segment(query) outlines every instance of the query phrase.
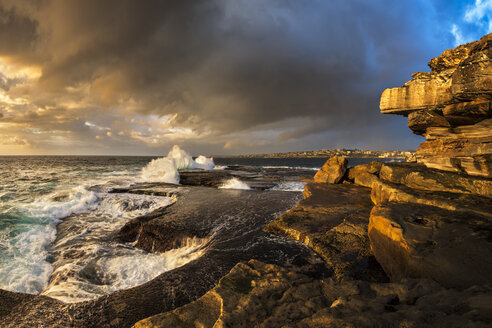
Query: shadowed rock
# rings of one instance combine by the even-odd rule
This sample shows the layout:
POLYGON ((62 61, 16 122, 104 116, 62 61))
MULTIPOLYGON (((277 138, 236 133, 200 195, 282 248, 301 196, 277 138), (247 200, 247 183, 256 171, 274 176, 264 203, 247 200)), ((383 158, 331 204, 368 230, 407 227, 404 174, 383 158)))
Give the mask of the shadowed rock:
POLYGON ((313 279, 297 272, 274 265, 268 265, 254 260, 244 263, 239 263, 224 277, 216 287, 196 301, 172 311, 156 315, 138 322, 133 328, 162 327, 328 327, 485 327, 490 323, 490 303, 492 296, 491 289, 485 287, 469 289, 464 291, 448 290, 429 280, 406 280, 399 283, 383 284, 351 281, 338 283, 331 280, 322 281, 313 279))
POLYGON ((373 184, 379 181, 378 177, 382 166, 382 162, 374 161, 369 163, 356 166, 348 169, 347 174, 347 180, 352 182, 358 185, 366 187, 371 188, 373 184))
POLYGON ((387 203, 375 206, 371 213, 368 231, 372 250, 376 258, 393 281, 397 281, 405 277, 420 278, 430 278, 447 287, 465 288, 475 285, 492 284, 492 260, 490 256, 492 252, 492 222, 490 218, 464 211, 451 211, 431 206, 412 203, 387 203))

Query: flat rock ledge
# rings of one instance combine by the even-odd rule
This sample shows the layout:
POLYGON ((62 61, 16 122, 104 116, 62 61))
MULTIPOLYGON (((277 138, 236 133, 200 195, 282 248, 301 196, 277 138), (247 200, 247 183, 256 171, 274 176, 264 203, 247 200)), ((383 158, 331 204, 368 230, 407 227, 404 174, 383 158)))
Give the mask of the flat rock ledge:
POLYGON ((319 280, 276 265, 266 264, 256 260, 236 265, 227 275, 222 278, 217 286, 195 301, 177 309, 150 317, 136 323, 133 328, 164 327, 352 327, 486 327, 490 326, 492 297, 491 289, 487 287, 476 287, 461 291, 445 289, 431 280, 415 280, 409 279, 396 283, 372 283, 360 281, 337 282, 331 279, 319 280))
POLYGON ((373 206, 370 197, 370 189, 354 185, 338 184, 309 183, 305 187, 304 194, 305 198, 293 208, 265 226, 264 230, 301 241, 317 252, 333 269, 338 280, 353 279, 358 279, 370 281, 386 281, 387 279, 381 268, 372 255, 367 234, 370 212, 373 206))

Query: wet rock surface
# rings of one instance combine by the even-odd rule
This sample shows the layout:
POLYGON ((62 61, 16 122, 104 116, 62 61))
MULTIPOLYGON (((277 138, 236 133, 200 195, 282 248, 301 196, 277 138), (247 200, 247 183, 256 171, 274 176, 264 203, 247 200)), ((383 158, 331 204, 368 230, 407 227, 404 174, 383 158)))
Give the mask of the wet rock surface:
POLYGON ((413 79, 400 88, 385 89, 381 97, 380 108, 382 113, 408 116, 408 125, 414 133, 425 136, 426 140, 417 151, 417 161, 431 168, 465 173, 478 176, 492 177, 492 112, 491 108, 492 90, 492 33, 476 41, 444 51, 440 56, 433 59, 428 64, 432 71, 427 73, 416 73, 412 75, 413 79))
POLYGON ((367 234, 367 230, 369 215, 373 205, 370 198, 370 189, 352 185, 339 185, 315 183, 310 183, 305 186, 304 194, 306 198, 300 201, 297 205, 266 226, 265 230, 301 241, 316 251, 334 269, 336 278, 340 280, 353 279, 358 279, 370 281, 386 281, 386 276, 372 255, 367 234))
POLYGON ((448 290, 429 280, 406 280, 399 283, 386 284, 357 281, 336 282, 330 279, 324 280, 314 279, 298 272, 273 265, 252 260, 246 263, 239 263, 223 278, 217 286, 196 301, 169 312, 156 315, 138 322, 134 328, 156 327, 396 327, 487 327, 490 322, 490 302, 492 298, 492 290, 486 287, 468 289, 464 291, 448 290))
POLYGON ((282 182, 297 181, 311 179, 317 171, 306 169, 273 168, 252 167, 248 166, 231 165, 222 171, 216 170, 212 171, 184 170, 180 170, 180 184, 188 186, 199 186, 220 187, 228 180, 232 178, 236 178, 248 184, 249 187, 256 190, 264 190, 269 189, 282 182))

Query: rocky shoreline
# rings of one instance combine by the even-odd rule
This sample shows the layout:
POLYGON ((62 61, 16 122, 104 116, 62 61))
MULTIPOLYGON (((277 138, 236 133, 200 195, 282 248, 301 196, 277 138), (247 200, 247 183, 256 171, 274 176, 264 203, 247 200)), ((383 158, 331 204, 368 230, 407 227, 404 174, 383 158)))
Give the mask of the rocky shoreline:
POLYGON ((304 198, 293 208, 265 226, 266 231, 300 241, 316 251, 334 271, 332 277, 321 280, 311 279, 280 267, 253 261, 238 264, 220 281, 219 285, 194 302, 181 308, 140 321, 134 327, 184 327, 200 325, 225 327, 240 326, 279 327, 485 327, 492 325, 492 208, 491 131, 490 127, 492 88, 491 68, 492 34, 478 41, 449 50, 430 61, 431 73, 416 73, 414 79, 400 88, 386 90, 381 97, 381 112, 401 114, 409 117, 409 126, 415 133, 424 135, 428 140, 417 150, 416 163, 371 163, 347 169, 347 161, 340 157, 332 157, 305 187, 304 198))
POLYGON ((136 184, 127 188, 116 188, 112 192, 178 197, 173 205, 130 221, 112 237, 150 252, 161 252, 178 248, 190 238, 206 239, 204 255, 137 287, 115 292, 92 301, 69 304, 44 296, 0 291, 0 327, 303 327, 490 327, 492 323, 492 175, 490 163, 492 77, 491 71, 492 35, 487 35, 480 40, 445 52, 429 64, 433 72, 414 74, 414 79, 401 88, 384 91, 381 102, 381 112, 408 115, 410 128, 428 139, 417 152, 417 163, 371 163, 348 168, 346 159, 332 156, 313 178, 314 171, 270 170, 234 167, 228 170, 211 172, 182 172, 182 185, 155 184, 136 184), (277 182, 307 180, 302 200, 299 194, 270 190, 277 182), (219 182, 232 176, 248 182, 253 190, 218 190, 219 182))
MULTIPOLYGON (((333 269, 333 274, 323 279, 308 277, 297 271, 253 260, 237 264, 215 287, 196 301, 177 309, 138 322, 134 327, 188 327, 197 325, 228 327, 245 326, 278 327, 488 327, 492 322, 491 256, 492 252, 492 201, 488 187, 474 188, 465 175, 428 169, 418 164, 372 163, 347 169, 344 159, 336 158, 328 162, 311 183, 305 185, 304 198, 296 206, 265 226, 264 230, 302 242, 314 250, 333 269), (410 186, 422 177, 415 172, 426 174, 419 188, 410 186), (340 182, 336 184, 327 184, 326 179, 340 182), (450 176, 443 180, 441 174, 450 176), (388 174, 394 170, 400 174, 388 174)), ((488 186, 492 179, 478 178, 478 186, 488 186)))

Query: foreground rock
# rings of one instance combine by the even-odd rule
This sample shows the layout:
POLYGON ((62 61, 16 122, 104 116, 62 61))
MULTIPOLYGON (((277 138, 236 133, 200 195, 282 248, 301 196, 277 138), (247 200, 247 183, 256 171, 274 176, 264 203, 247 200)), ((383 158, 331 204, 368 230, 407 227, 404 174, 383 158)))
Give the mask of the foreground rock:
POLYGON ((430 278, 447 287, 460 288, 466 288, 475 285, 492 285, 492 242, 492 218, 462 211, 451 211, 431 206, 412 203, 384 203, 372 209, 368 231, 371 242, 371 247, 378 261, 383 267, 393 281, 398 281, 404 277, 421 278, 430 278))
POLYGON ((394 327, 486 327, 491 323, 492 290, 486 287, 472 288, 464 291, 448 290, 429 280, 406 280, 399 283, 384 284, 353 281, 338 283, 331 280, 317 280, 292 270, 252 260, 247 263, 239 263, 223 278, 217 286, 196 301, 175 310, 144 319, 136 324, 134 328, 155 327, 394 327))
POLYGON ((372 281, 385 281, 386 277, 370 251, 367 229, 370 211, 374 205, 370 202, 370 189, 345 184, 341 185, 310 183, 305 186, 304 196, 307 197, 301 201, 293 208, 266 226, 264 230, 280 235, 299 240, 313 249, 334 269, 336 277, 340 280, 357 279, 372 281))
POLYGON ((345 175, 347 168, 347 164, 348 162, 346 158, 338 156, 331 156, 325 163, 319 171, 318 171, 314 177, 314 182, 323 183, 332 183, 330 184, 339 183, 345 175))
POLYGON ((382 93, 380 105, 381 113, 398 114, 408 116, 408 124, 414 133, 425 136, 426 140, 417 151, 417 161, 424 164, 428 167, 451 171, 463 172, 473 175, 492 177, 492 109, 491 105, 492 93, 492 33, 483 37, 478 41, 462 45, 443 52, 440 56, 433 59, 428 64, 432 71, 428 73, 416 73, 412 75, 413 79, 400 88, 387 89, 382 93))

